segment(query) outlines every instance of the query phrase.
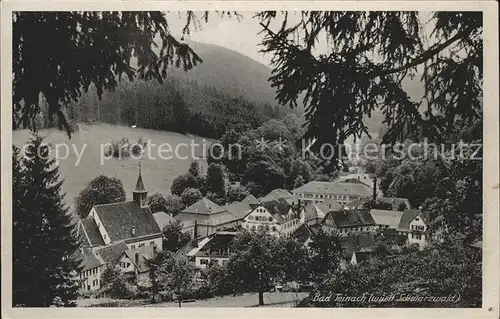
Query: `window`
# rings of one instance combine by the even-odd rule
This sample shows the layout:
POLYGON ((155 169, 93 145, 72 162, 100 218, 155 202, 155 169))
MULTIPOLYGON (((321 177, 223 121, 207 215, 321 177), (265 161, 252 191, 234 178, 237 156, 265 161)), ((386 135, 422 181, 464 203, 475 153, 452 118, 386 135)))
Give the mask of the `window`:
POLYGON ((250 220, 253 220, 254 219, 253 216, 249 215, 251 216, 248 216, 249 221, 250 220))
POLYGON ((272 216, 271 218, 270 216, 268 219, 269 222, 272 222, 273 220, 272 216))
POLYGON ((141 245, 140 243, 138 247, 140 248, 145 246, 145 245, 143 242, 141 245))
POLYGON ((209 259, 200 259, 200 264, 203 265, 208 265, 209 263, 209 259))
POLYGON ((126 266, 127 268, 130 267, 131 264, 130 263, 126 263, 126 266))
POLYGON ((155 241, 151 241, 150 244, 150 246, 154 246, 155 243, 153 242, 155 241))
POLYGON ((135 249, 135 245, 131 245, 131 249, 135 249))
POLYGON ((277 230, 276 226, 272 226, 272 231, 277 231, 277 230))

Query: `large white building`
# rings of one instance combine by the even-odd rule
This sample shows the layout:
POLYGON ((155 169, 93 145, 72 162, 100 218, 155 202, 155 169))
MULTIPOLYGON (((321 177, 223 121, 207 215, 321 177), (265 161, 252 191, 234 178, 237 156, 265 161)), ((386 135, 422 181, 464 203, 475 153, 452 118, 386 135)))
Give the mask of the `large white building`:
POLYGON ((301 200, 315 203, 322 202, 328 199, 332 199, 337 201, 343 205, 356 199, 367 198, 373 195, 370 187, 362 183, 338 182, 312 181, 293 190, 292 192, 294 196, 301 200))

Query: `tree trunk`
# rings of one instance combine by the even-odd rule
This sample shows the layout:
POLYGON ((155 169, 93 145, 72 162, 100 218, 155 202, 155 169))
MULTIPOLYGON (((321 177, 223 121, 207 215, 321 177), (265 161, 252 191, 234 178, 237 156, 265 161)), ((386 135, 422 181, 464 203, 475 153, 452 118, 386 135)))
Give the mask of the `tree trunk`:
POLYGON ((179 297, 178 301, 179 309, 181 306, 181 300, 179 297))
POLYGON ((264 305, 263 295, 264 291, 262 276, 262 272, 259 271, 259 304, 257 305, 262 306, 264 305))

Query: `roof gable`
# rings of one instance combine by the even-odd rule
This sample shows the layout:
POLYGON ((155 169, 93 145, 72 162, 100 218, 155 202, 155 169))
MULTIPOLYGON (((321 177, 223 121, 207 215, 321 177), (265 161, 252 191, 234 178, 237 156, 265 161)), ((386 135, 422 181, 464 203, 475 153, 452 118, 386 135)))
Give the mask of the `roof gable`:
POLYGON ((397 228, 397 229, 402 230, 409 230, 410 228, 410 224, 415 218, 415 217, 419 216, 423 219, 422 214, 421 216, 420 211, 416 210, 405 210, 402 215, 400 222, 397 228))
POLYGON ((371 209, 370 213, 374 220, 377 225, 388 225, 393 228, 397 228, 400 222, 403 212, 399 211, 383 210, 375 209, 371 209))
POLYGON ((105 263, 101 257, 94 255, 94 254, 91 249, 85 248, 83 248, 82 251, 78 250, 76 252, 74 255, 74 259, 79 260, 79 265, 78 267, 80 271, 84 271, 98 267, 105 264, 105 263))
POLYGON ((149 207, 142 207, 135 202, 131 201, 132 202, 117 203, 93 206, 111 241, 118 241, 138 237, 156 234, 161 234, 161 230, 158 225, 149 207), (131 234, 134 227, 135 235, 131 234))
POLYGON ((358 209, 354 210, 347 210, 332 212, 327 213, 326 221, 333 221, 336 226, 340 228, 347 227, 355 227, 371 225, 375 225, 375 222, 370 214, 368 210, 362 209, 358 209))
POLYGON ((116 265, 120 257, 128 248, 124 241, 121 241, 104 247, 98 250, 97 253, 102 259, 103 261, 112 265, 116 265))
POLYGON ((163 230, 164 227, 173 222, 175 222, 175 218, 165 212, 161 211, 153 214, 154 218, 158 225, 161 230, 163 230))
POLYGON ((93 217, 89 215, 84 219, 80 220, 78 231, 80 236, 84 243, 92 247, 96 246, 100 246, 105 244, 93 217))
POLYGON ((186 213, 199 214, 204 214, 206 215, 219 213, 225 211, 225 209, 205 197, 204 197, 198 201, 190 206, 184 209, 182 212, 186 213))

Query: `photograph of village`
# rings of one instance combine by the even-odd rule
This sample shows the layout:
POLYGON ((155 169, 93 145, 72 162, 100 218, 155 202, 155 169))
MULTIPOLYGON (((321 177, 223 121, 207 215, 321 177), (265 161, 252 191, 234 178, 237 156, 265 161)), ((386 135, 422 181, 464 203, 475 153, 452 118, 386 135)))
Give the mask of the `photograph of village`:
POLYGON ((254 12, 66 11, 56 12, 16 11, 12 17, 12 307, 181 307, 482 308, 483 190, 483 12, 354 11, 268 11, 254 12))

